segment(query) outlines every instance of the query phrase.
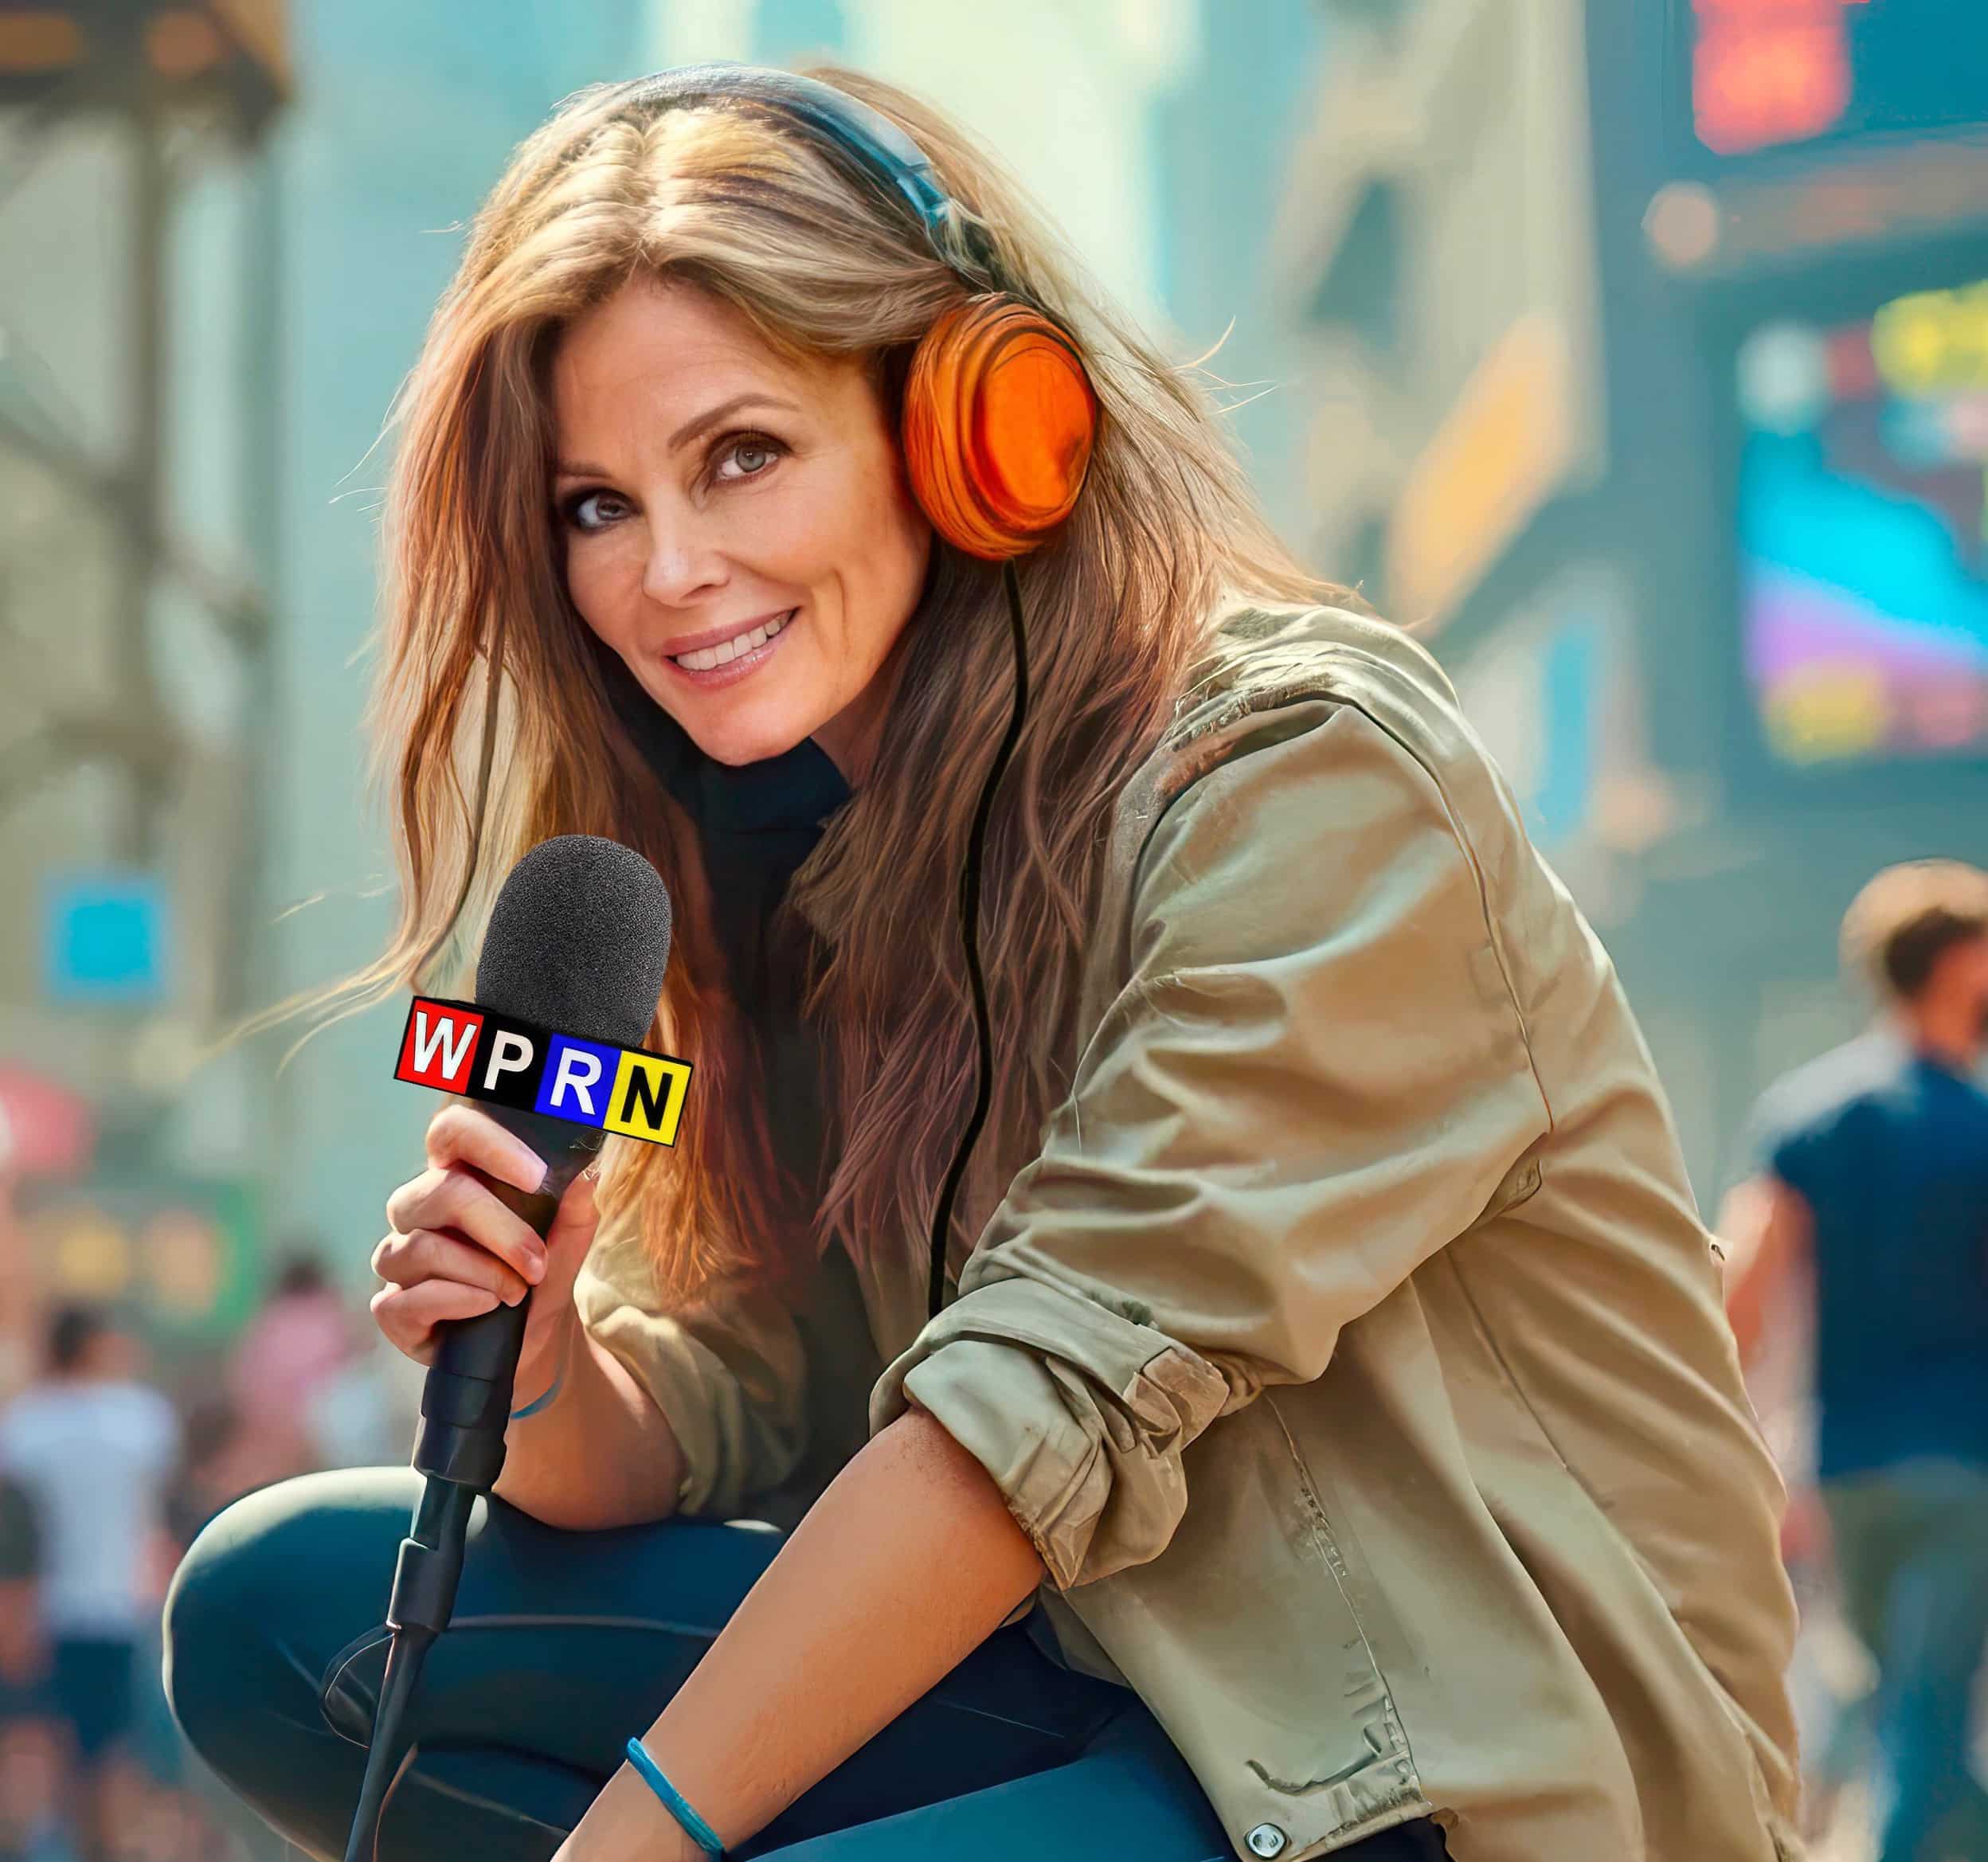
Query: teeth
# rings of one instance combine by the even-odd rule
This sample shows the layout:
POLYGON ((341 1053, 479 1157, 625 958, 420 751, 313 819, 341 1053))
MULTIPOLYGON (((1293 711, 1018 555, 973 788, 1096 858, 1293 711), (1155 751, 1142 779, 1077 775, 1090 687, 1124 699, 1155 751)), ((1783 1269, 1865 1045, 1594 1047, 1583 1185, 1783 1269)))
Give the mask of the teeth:
POLYGON ((674 657, 675 663, 693 671, 711 670, 762 645, 784 629, 792 614, 789 613, 711 647, 674 657))

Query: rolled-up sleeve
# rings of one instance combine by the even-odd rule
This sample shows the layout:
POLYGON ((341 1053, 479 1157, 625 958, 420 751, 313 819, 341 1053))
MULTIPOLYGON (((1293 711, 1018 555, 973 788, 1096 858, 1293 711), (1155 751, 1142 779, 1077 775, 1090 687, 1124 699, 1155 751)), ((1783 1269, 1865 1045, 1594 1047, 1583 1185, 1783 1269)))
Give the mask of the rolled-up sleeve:
POLYGON ((749 1496, 776 1487, 792 1474, 807 1448, 806 1353, 795 1316, 777 1294, 762 1287, 718 1285, 690 1304, 674 1305, 664 1297, 633 1223, 612 1232, 604 1226, 575 1282, 575 1303, 584 1328, 627 1368, 669 1423, 685 1460, 676 1506, 684 1516, 736 1516, 749 1496))
POLYGON ((1090 1038, 1036 1156, 1013 1179, 962 1273, 959 1296, 886 1371, 871 1398, 873 1432, 914 1404, 933 1415, 990 1473, 1060 1589, 1085 1584, 1161 1553, 1188 1504, 1182 1453, 1210 1423, 1272 1384, 1308 1382, 1325 1373, 1340 1332, 1480 1216, 1509 1170, 1551 1125, 1496 933, 1485 874, 1436 769, 1359 707, 1321 698, 1284 707, 1167 808, 1145 843, 1131 897, 1126 980, 1090 1038))

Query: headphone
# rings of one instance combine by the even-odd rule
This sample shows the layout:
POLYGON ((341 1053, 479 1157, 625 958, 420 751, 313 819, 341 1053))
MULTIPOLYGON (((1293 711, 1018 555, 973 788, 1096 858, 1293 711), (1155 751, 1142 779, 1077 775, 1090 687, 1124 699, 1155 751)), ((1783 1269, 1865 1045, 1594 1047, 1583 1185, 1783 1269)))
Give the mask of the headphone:
POLYGON ((1072 337, 1005 280, 983 225, 943 189, 928 158, 897 123, 827 83, 776 69, 716 61, 671 69, 639 81, 619 108, 652 104, 662 109, 730 99, 776 109, 914 213, 933 251, 975 293, 942 315, 918 342, 906 380, 901 441, 913 495, 938 535, 958 551, 1002 566, 1016 659, 1015 702, 1009 726, 983 785, 969 837, 959 904, 979 1047, 976 1100, 944 1183, 931 1230, 928 1312, 935 1317, 944 1304, 947 1234, 956 1195, 992 1101, 991 1035, 977 931, 980 868, 993 796, 1020 733, 1027 703, 1027 654, 1016 561, 1044 542, 1071 513, 1082 487, 1100 420, 1098 399, 1072 337))
POLYGON ((1098 423, 1098 401, 1072 338, 1004 282, 985 232, 939 185, 929 159, 897 123, 826 83, 773 69, 719 62, 679 68, 640 81, 624 104, 671 108, 728 98, 767 106, 787 116, 894 197, 909 205, 934 253, 976 292, 940 319, 918 344, 906 385, 901 442, 914 497, 936 530, 957 550, 984 561, 1008 563, 1035 549, 1068 517, 1081 489, 1098 423))

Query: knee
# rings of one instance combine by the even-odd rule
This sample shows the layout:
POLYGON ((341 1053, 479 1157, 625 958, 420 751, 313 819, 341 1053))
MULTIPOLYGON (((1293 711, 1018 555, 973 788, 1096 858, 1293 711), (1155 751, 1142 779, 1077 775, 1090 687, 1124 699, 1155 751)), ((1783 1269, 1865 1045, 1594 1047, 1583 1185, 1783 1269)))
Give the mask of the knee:
POLYGON ((218 1514, 202 1529, 177 1570, 165 1601, 162 1678, 173 1715, 190 1744, 211 1767, 233 1782, 279 1756, 268 1750, 273 1727, 315 1726, 319 1719, 316 1679, 331 1656, 370 1624, 384 1607, 393 1549, 409 1516, 405 1469, 303 1477, 244 1496, 218 1514))
POLYGON ((286 1491, 277 1486, 238 1500, 207 1523, 183 1559, 167 1591, 163 1619, 163 1683, 173 1715, 194 1750, 224 1775, 233 1774, 236 1735, 267 1713, 266 1689, 281 1676, 264 1662, 284 1587, 274 1567, 281 1554, 286 1491))

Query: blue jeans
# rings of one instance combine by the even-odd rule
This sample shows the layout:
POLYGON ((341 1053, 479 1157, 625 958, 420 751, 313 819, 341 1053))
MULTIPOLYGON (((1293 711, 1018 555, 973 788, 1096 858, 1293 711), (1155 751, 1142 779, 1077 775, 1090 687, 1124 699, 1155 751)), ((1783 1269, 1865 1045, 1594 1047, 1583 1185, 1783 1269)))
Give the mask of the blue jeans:
MULTIPOLYGON (((389 1799, 382 1826, 379 1862, 475 1856, 480 1862, 546 1862, 620 1762, 624 1742, 652 1723, 780 1547, 773 1531, 688 1520, 585 1534, 556 1531, 495 1501, 478 1509, 452 1626, 430 1653, 409 1727, 419 1750, 389 1799)), ((996 1633, 945 1679, 736 1853, 822 1862, 893 1862, 942 1856, 950 1862, 1224 1862, 1236 1852, 1202 1790, 1149 1712, 1131 1692, 1060 1668, 1018 1625, 996 1633)), ((342 1856, 387 1645, 380 1614, 420 1483, 404 1468, 312 1475, 250 1495, 209 1523, 184 1560, 167 1602, 166 1673, 173 1711, 195 1751, 276 1830, 315 1857, 342 1856)), ((1354 1845, 1358 1862, 1403 1862, 1445 1855, 1439 1830, 1425 1822, 1354 1845)))
POLYGON ((1929 1862, 1952 1854, 1988 1862, 1988 1798, 1968 1769, 1970 1705, 1988 1633, 1988 1469, 1929 1459, 1826 1482, 1821 1490, 1830 1517, 1846 1617, 1873 1656, 1880 1672, 1874 1722, 1888 1792, 1880 1862, 1929 1862))
POLYGON ((137 1642, 131 1637, 57 1637, 53 1645, 48 1693, 57 1715, 70 1729, 80 1762, 92 1766, 130 1736, 137 1717, 137 1642))

